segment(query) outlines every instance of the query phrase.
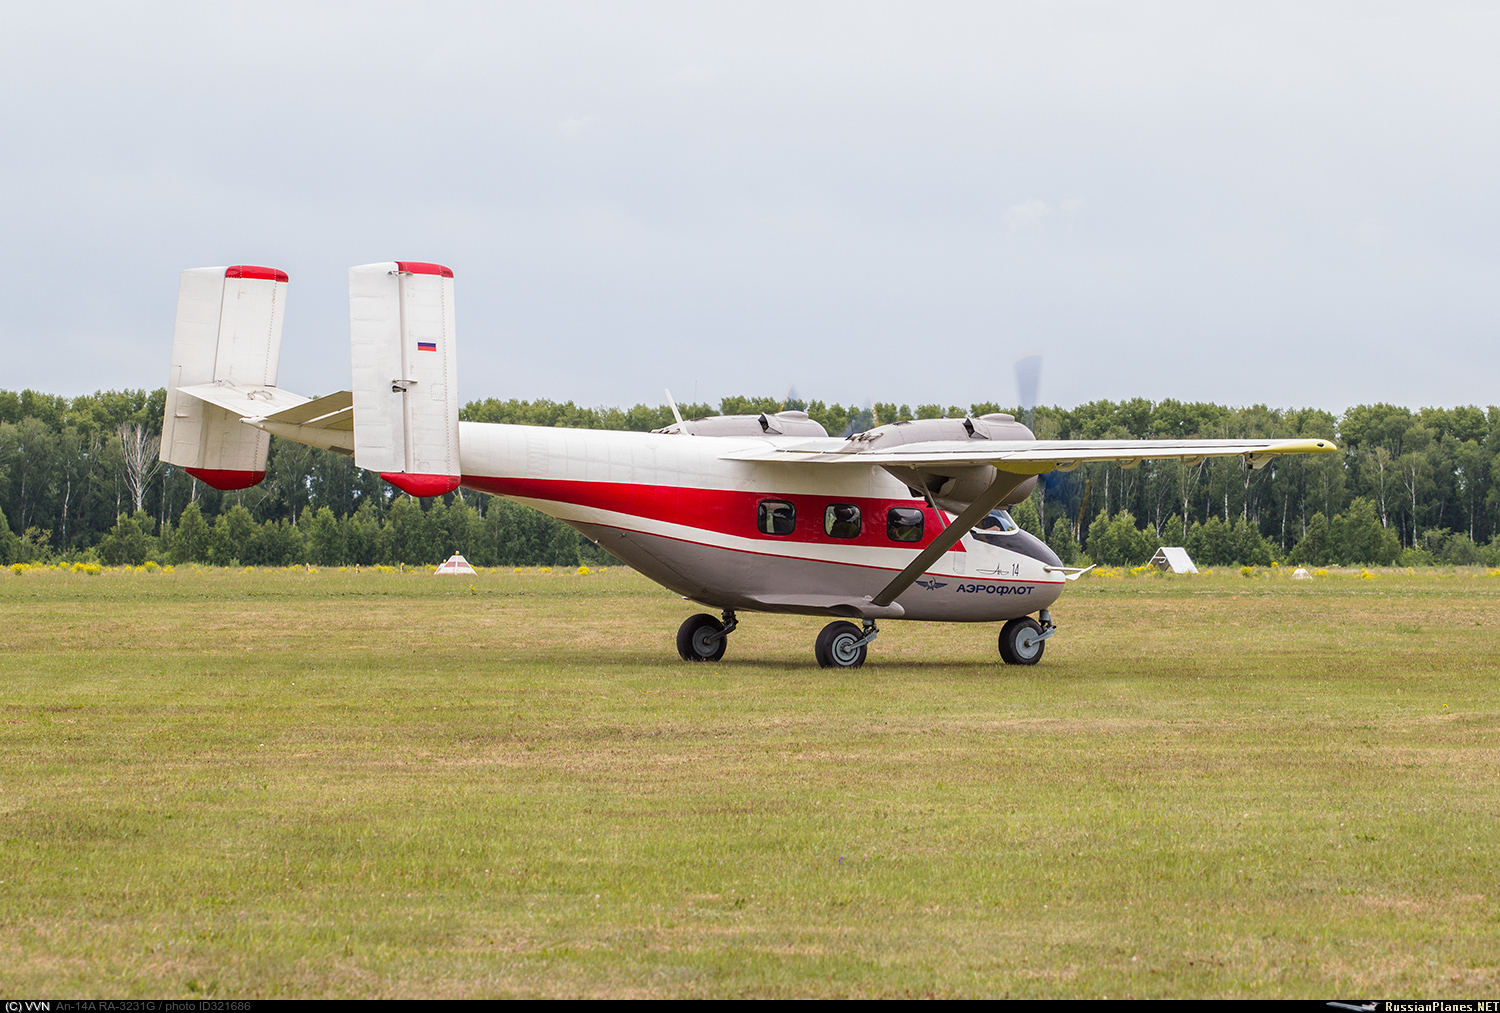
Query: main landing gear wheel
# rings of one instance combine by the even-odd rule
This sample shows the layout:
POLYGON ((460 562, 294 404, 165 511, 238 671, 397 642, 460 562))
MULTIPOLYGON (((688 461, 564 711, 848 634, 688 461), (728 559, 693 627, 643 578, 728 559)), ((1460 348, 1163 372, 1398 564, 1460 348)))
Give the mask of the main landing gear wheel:
POLYGON ((1004 662, 1013 665, 1034 665, 1041 659, 1045 648, 1045 639, 1041 625, 1029 617, 1023 617, 1010 620, 1003 626, 999 636, 999 651, 1004 662))
POLYGON ((678 653, 684 661, 711 662, 720 660, 725 652, 728 634, 738 625, 732 612, 726 612, 723 621, 708 614, 697 614, 690 617, 679 628, 676 639, 678 653))
POLYGON ((815 646, 815 655, 818 665, 823 668, 858 668, 865 662, 869 642, 874 639, 875 629, 872 622, 864 630, 847 621, 837 621, 827 625, 818 635, 815 646))

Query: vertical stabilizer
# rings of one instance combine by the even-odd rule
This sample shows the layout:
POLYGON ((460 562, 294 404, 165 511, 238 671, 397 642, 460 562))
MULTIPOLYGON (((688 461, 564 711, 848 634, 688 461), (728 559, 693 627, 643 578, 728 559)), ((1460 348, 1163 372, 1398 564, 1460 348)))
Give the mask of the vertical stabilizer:
POLYGON ((184 270, 181 277, 163 428, 161 461, 179 466, 216 489, 241 489, 264 479, 269 441, 268 434, 240 423, 240 416, 183 392, 178 388, 215 384, 236 387, 272 387, 276 385, 288 275, 272 268, 243 265, 184 270))
POLYGON ((454 490, 460 482, 453 273, 442 265, 414 262, 386 262, 349 269, 355 460, 359 467, 379 472, 388 481, 414 496, 435 496, 454 490))

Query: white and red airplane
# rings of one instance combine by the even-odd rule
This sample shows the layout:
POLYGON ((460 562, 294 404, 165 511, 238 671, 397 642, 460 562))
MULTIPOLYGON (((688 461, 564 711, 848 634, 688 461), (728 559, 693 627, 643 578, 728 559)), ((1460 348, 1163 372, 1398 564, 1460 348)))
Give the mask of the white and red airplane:
POLYGON ((460 487, 508 497, 563 520, 660 585, 721 613, 691 615, 677 632, 678 651, 686 661, 718 661, 742 611, 824 616, 834 620, 817 637, 814 656, 824 668, 862 665, 881 619, 1002 623, 998 652, 1007 664, 1035 664, 1056 630, 1049 609, 1079 569, 1066 567, 1042 541, 1017 527, 1004 508, 1029 496, 1039 474, 1109 460, 1129 469, 1145 459, 1240 457, 1257 470, 1278 454, 1333 452, 1330 440, 1041 441, 1010 415, 897 422, 839 440, 801 412, 681 420, 652 434, 460 422, 457 389, 453 274, 440 264, 390 262, 354 267, 349 272, 353 389, 310 400, 276 387, 287 274, 254 266, 190 269, 181 278, 160 458, 218 489, 242 489, 263 480, 270 435, 352 455, 356 463, 415 497, 442 495, 460 487))

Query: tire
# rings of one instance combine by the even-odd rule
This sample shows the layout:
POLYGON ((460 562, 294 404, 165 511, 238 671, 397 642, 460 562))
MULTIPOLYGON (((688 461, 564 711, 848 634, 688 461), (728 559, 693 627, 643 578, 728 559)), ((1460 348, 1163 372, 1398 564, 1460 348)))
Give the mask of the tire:
POLYGON ((815 655, 818 665, 823 668, 856 668, 862 666, 866 660, 868 644, 860 643, 854 646, 864 635, 859 627, 847 621, 836 621, 826 626, 818 635, 815 646, 815 655))
POLYGON ((1045 641, 1041 639, 1042 626, 1028 616, 1011 620, 1003 626, 999 636, 999 650, 1004 663, 1012 665, 1035 665, 1042 657, 1045 647, 1045 641))
POLYGON ((683 660, 695 662, 714 662, 723 658, 727 644, 727 637, 722 635, 723 623, 710 614, 697 614, 690 617, 680 626, 676 639, 679 654, 683 660))

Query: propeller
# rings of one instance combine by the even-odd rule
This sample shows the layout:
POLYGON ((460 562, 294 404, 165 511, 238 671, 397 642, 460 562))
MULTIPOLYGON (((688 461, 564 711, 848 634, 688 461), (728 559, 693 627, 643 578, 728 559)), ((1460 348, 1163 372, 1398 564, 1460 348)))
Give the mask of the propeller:
POLYGON ((853 435, 864 432, 880 424, 875 413, 873 400, 869 400, 862 410, 850 417, 844 429, 840 434, 840 438, 847 438, 853 435))
POLYGON ((1035 410, 1037 405, 1042 364, 1042 356, 1038 354, 1029 354, 1017 359, 1015 363, 1015 370, 1018 395, 1023 415, 1023 421, 1027 428, 1034 430, 1035 410))
MULTIPOLYGON (((1016 383, 1023 424, 1035 434, 1035 413, 1038 401, 1042 359, 1040 354, 1030 353, 1018 358, 1015 363, 1016 383)), ((1046 523, 1047 497, 1057 483, 1069 480, 1055 471, 1039 476, 1037 491, 1039 497, 1038 514, 1042 529, 1041 536, 1046 541, 1048 534, 1046 523)), ((1083 499, 1087 503, 1087 487, 1083 499)))
MULTIPOLYGON (((880 424, 875 408, 873 399, 867 399, 863 407, 849 416, 847 423, 839 434, 840 438, 845 438, 868 430, 880 424)), ((778 411, 790 410, 807 411, 807 402, 794 383, 789 383, 783 396, 778 405, 778 411)))

